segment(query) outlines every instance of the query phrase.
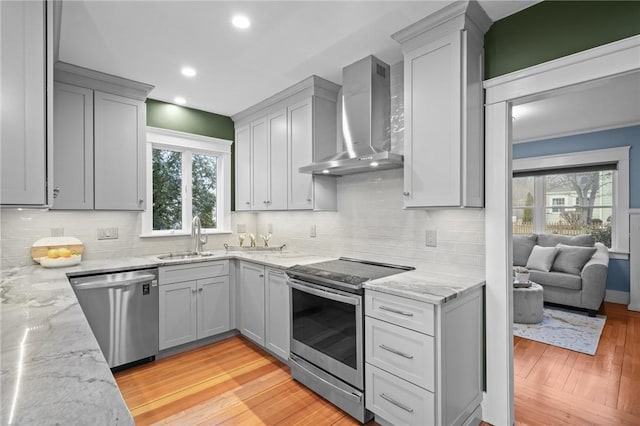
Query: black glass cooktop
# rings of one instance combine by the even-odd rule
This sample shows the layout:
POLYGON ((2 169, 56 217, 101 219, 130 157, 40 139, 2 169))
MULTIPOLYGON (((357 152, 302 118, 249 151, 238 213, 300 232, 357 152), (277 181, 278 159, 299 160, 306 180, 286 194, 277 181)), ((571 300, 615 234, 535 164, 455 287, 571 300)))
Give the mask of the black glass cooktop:
POLYGON ((415 269, 409 266, 393 265, 346 258, 338 258, 340 259, 304 265, 296 265, 287 269, 287 274, 291 277, 323 284, 336 284, 342 287, 350 287, 356 289, 362 288, 362 284, 368 281, 415 269))

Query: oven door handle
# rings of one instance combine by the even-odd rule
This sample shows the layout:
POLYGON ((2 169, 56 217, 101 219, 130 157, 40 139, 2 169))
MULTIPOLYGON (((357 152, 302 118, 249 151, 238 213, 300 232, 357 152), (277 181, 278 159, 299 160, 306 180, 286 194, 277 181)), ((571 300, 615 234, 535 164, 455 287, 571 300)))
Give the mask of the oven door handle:
POLYGON ((296 280, 289 279, 288 282, 291 287, 301 291, 332 300, 353 305, 360 305, 360 297, 351 297, 345 296, 329 291, 315 288, 296 280))

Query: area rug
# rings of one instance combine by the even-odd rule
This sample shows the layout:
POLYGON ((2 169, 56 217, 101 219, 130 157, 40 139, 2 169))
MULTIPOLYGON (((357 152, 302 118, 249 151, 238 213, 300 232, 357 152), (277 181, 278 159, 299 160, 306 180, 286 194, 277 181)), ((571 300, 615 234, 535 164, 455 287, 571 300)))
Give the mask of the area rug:
POLYGON ((606 317, 599 315, 595 317, 590 317, 585 313, 555 308, 545 307, 543 311, 543 322, 536 324, 522 324, 514 323, 513 334, 520 337, 591 355, 595 354, 605 322, 606 317))

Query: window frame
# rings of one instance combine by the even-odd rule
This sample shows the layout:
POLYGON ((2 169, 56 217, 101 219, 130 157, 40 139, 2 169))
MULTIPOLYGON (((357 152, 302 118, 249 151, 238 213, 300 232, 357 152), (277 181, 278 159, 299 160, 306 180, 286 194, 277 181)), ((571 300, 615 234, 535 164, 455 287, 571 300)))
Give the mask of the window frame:
POLYGON ((141 237, 163 237, 185 235, 191 235, 192 205, 191 193, 184 194, 184 186, 182 207, 183 227, 179 230, 153 230, 153 158, 152 153, 154 148, 170 150, 182 152, 182 163, 183 181, 191 179, 192 155, 185 156, 184 152, 204 154, 217 157, 217 182, 216 187, 217 197, 217 228, 207 228, 202 231, 210 235, 231 233, 230 217, 231 195, 231 146, 233 141, 147 126, 146 139, 146 183, 147 201, 144 212, 141 213, 141 237))
MULTIPOLYGON (((617 163, 617 170, 613 170, 613 200, 614 212, 612 220, 612 246, 609 250, 610 254, 620 254, 625 259, 629 252, 629 146, 613 148, 575 152, 552 155, 514 159, 512 164, 513 172, 522 172, 560 169, 570 167, 590 166, 611 163, 617 163)), ((536 179, 534 200, 543 195, 543 185, 538 185, 536 179)), ((534 220, 534 232, 539 233, 544 232, 544 224, 536 224, 534 220)), ((536 209, 544 209, 544 204, 535 202, 536 209)), ((535 210, 534 218, 536 214, 544 214, 544 211, 535 210)))

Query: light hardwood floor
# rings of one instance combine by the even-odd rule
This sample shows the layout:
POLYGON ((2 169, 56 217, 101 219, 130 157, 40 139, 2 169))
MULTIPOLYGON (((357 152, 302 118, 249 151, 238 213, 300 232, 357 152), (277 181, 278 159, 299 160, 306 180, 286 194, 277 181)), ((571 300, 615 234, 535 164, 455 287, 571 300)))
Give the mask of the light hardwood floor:
POLYGON ((640 425, 640 313, 627 311, 626 305, 605 303, 599 312, 607 317, 596 355, 592 356, 520 338, 514 338, 515 415, 518 425, 640 425))
MULTIPOLYGON (((115 374, 117 382, 137 425, 158 424, 193 425, 199 424, 292 425, 356 425, 357 421, 291 379, 287 366, 242 337, 235 337, 230 339, 115 374)), ((640 313, 629 312, 624 305, 606 303, 600 312, 608 317, 595 357, 520 338, 514 338, 515 413, 518 426, 548 425, 640 425, 640 313)))
POLYGON ((116 380, 137 425, 161 424, 178 425, 216 425, 220 424, 257 425, 359 425, 356 421, 343 412, 292 379, 287 366, 243 337, 233 337, 226 340, 114 374, 116 380))

